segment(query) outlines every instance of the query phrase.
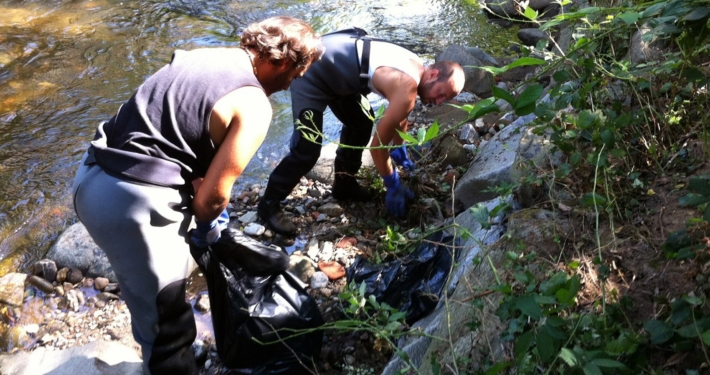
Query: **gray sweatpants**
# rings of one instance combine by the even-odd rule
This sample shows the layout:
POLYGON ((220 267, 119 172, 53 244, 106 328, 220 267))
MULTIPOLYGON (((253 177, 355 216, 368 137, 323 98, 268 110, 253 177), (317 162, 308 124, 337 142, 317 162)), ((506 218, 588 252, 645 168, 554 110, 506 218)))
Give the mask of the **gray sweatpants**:
POLYGON ((188 227, 192 218, 189 208, 190 196, 170 188, 139 184, 109 175, 97 164, 85 164, 85 154, 74 182, 73 191, 75 211, 95 242, 106 254, 118 279, 122 295, 131 313, 133 334, 136 341, 141 344, 144 366, 153 374, 196 374, 195 363, 191 348, 196 335, 195 323, 191 305, 185 301, 185 281, 195 266, 186 241, 188 227))

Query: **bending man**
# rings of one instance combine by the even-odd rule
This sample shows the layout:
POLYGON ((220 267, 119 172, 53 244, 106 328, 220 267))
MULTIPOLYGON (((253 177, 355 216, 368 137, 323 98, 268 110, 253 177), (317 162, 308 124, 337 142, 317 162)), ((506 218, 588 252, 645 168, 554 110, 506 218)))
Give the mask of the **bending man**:
POLYGON ((148 78, 109 121, 100 125, 77 173, 73 189, 75 210, 93 239, 106 253, 119 282, 123 296, 131 313, 134 338, 141 346, 145 371, 151 374, 198 374, 191 346, 197 334, 191 306, 185 299, 186 280, 193 267, 188 241, 203 247, 216 242, 222 229, 218 220, 229 202, 232 186, 264 139, 271 120, 272 111, 268 96, 275 92, 287 89, 293 79, 301 76, 322 54, 322 41, 305 22, 288 17, 275 17, 248 26, 241 36, 241 48, 210 48, 175 52, 170 63, 148 78), (189 237, 187 230, 194 216, 196 227, 189 237))
MULTIPOLYGON (((322 134, 323 114, 327 106, 343 124, 339 144, 364 147, 370 139, 374 123, 361 107, 362 97, 373 91, 390 102, 371 142, 372 147, 403 144, 396 130, 407 131, 407 115, 413 110, 418 95, 423 103, 438 105, 456 96, 463 87, 465 78, 461 66, 445 60, 425 67, 417 55, 402 47, 382 40, 368 38, 362 30, 355 28, 324 35, 323 40, 326 49, 323 58, 314 64, 305 75, 290 87, 293 119, 322 134)), ((258 213, 276 233, 289 236, 295 235, 297 228, 281 208, 280 202, 286 198, 304 175, 314 167, 320 155, 322 137, 317 137, 317 144, 305 139, 295 125, 289 152, 271 174, 263 197, 258 206, 258 213)), ((362 149, 338 147, 334 164, 333 196, 339 200, 365 201, 371 197, 368 190, 359 185, 354 177, 361 165, 362 149)), ((394 216, 404 216, 406 200, 413 197, 413 193, 400 182, 396 169, 391 165, 388 149, 370 149, 376 168, 387 188, 386 205, 389 213, 394 216)))

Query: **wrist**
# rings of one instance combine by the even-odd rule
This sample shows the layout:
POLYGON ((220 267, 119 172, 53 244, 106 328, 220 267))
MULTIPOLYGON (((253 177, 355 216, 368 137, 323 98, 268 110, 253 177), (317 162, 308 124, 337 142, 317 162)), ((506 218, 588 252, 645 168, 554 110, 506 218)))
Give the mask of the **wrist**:
POLYGON ((383 177, 383 181, 386 188, 391 189, 393 189, 399 186, 400 182, 397 170, 393 168, 393 173, 389 176, 383 177))
POLYGON ((216 227, 218 223, 217 219, 209 221, 202 221, 195 219, 196 229, 201 232, 208 232, 216 227))

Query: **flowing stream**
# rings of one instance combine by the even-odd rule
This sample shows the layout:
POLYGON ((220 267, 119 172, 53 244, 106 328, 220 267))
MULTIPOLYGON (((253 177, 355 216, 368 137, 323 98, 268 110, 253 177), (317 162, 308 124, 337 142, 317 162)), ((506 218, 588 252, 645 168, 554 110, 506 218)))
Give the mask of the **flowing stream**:
MULTIPOLYGON (((238 36, 247 24, 275 15, 287 15, 307 20, 320 34, 350 26, 358 26, 406 46, 428 59, 451 43, 481 47, 495 55, 511 43, 514 33, 489 24, 480 10, 466 0, 367 0, 353 1, 331 0, 156 1, 80 0, 2 0, 0 4, 0 171, 0 274, 24 268, 44 255, 64 229, 76 221, 71 202, 70 188, 80 158, 100 121, 108 119, 145 78, 169 61, 173 50, 238 45, 238 36)), ((292 128, 288 92, 271 95, 274 117, 266 140, 234 189, 265 180, 269 172, 286 152, 292 128)), ((325 129, 330 137, 337 138, 338 128, 332 119, 325 129)))

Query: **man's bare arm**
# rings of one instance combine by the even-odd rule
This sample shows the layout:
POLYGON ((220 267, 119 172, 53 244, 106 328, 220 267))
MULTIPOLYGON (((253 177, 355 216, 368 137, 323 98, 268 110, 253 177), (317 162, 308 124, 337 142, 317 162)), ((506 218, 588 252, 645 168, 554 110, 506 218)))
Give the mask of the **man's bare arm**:
MULTIPOLYGON (((407 117, 415 106, 417 93, 417 85, 413 78, 399 70, 386 67, 379 67, 373 76, 373 86, 385 96, 389 103, 380 121, 375 135, 372 140, 371 147, 376 147, 389 144, 393 140, 402 142, 396 130, 407 131, 407 117)), ((378 149, 372 148, 371 152, 376 169, 381 176, 386 177, 393 173, 388 149, 378 149)))
POLYGON ((218 101, 213 110, 210 121, 210 133, 214 142, 219 148, 205 176, 195 194, 192 206, 196 220, 203 221, 209 221, 218 217, 228 204, 233 184, 242 172, 265 138, 272 116, 272 109, 267 97, 261 89, 254 87, 243 87, 232 92, 218 101), (224 139, 219 139, 222 134, 224 139))

